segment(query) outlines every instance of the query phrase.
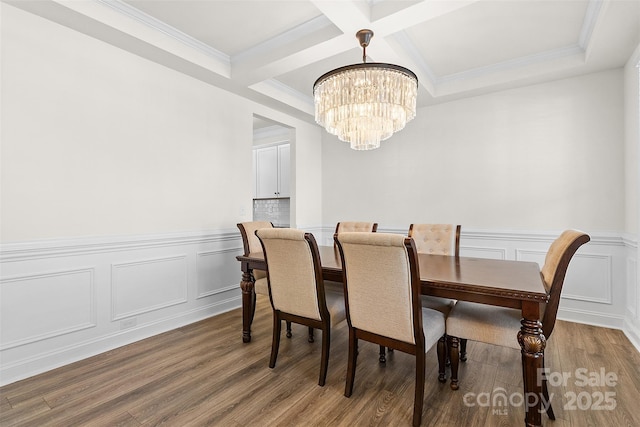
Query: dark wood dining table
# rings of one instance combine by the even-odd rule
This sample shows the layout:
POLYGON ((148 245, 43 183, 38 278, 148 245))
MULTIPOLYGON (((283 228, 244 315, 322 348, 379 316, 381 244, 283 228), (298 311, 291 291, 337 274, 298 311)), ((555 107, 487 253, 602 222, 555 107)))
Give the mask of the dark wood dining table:
MULTIPOLYGON (((547 303, 548 299, 538 263, 530 262, 419 254, 419 266, 422 294, 518 309, 522 311, 521 330, 513 339, 518 341, 521 347, 524 394, 523 398, 526 409, 525 426, 541 426, 542 399, 542 385, 538 375, 542 372, 544 353, 546 342, 541 328, 540 315, 540 306, 547 303)), ((251 341, 251 325, 255 307, 253 269, 267 270, 262 253, 251 253, 237 257, 241 264, 242 280, 240 284, 242 291, 243 330, 242 335, 244 343, 251 341)), ((342 282, 342 265, 338 249, 333 246, 320 246, 319 249, 324 280, 342 282)))

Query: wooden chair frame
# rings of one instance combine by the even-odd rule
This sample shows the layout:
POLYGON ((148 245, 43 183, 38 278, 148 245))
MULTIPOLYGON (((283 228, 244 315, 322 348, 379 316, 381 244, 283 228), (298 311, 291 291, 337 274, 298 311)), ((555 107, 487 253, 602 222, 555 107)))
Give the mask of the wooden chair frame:
MULTIPOLYGON (((336 233, 333 238, 338 246, 342 261, 342 271, 344 272, 345 306, 349 331, 349 340, 348 361, 345 390, 344 396, 350 397, 353 391, 358 353, 358 340, 364 340, 379 345, 384 348, 394 349, 416 356, 416 369, 413 420, 413 425, 418 427, 421 423, 424 395, 426 354, 425 349, 425 340, 422 321, 421 289, 415 244, 411 238, 405 238, 404 244, 407 251, 410 265, 413 321, 415 345, 353 327, 351 323, 348 299, 348 287, 344 251, 336 233)), ((440 372, 444 372, 445 354, 445 346, 444 339, 440 339, 437 344, 437 349, 440 372)))
MULTIPOLYGON (((243 244, 244 256, 248 256, 251 253, 249 243, 249 239, 245 228, 244 223, 237 223, 237 226, 240 232, 242 238, 243 244)), ((252 292, 251 301, 251 307, 252 309, 249 324, 250 326, 252 323, 254 318, 256 305, 256 295, 255 288, 252 292)), ((252 271, 251 279, 255 284, 255 278, 252 271)), ((273 227, 273 223, 271 223, 272 229, 273 227)))
MULTIPOLYGON (((459 224, 455 226, 454 254, 455 257, 459 257, 460 245, 461 225, 459 224)), ((467 339, 460 339, 459 350, 459 360, 465 362, 467 359, 467 354, 466 350, 467 346, 467 339)), ((446 363, 448 367, 450 364, 449 340, 447 339, 445 333, 445 338, 447 345, 447 359, 446 363)), ((413 237, 414 223, 409 226, 408 237, 413 237)), ((446 382, 446 378, 444 373, 439 377, 440 382, 446 382)))
MULTIPOLYGON (((271 291, 271 278, 267 269, 267 278, 269 286, 269 297, 273 311, 273 325, 272 348, 270 358, 269 367, 274 368, 276 363, 279 347, 281 331, 281 323, 283 320, 287 322, 289 332, 291 323, 301 324, 309 327, 310 338, 310 342, 313 342, 312 337, 313 328, 322 330, 322 339, 321 364, 318 385, 323 386, 325 385, 328 368, 330 345, 331 317, 326 305, 326 300, 319 252, 317 246, 314 236, 310 233, 305 233, 304 238, 310 248, 315 276, 318 304, 321 320, 304 317, 275 309, 271 291)), ((260 239, 263 249, 265 260, 268 267, 269 263, 268 254, 265 247, 264 242, 260 239)))
MULTIPOLYGON (((545 338, 549 339, 556 323, 558 309, 562 290, 568 267, 571 260, 578 249, 591 240, 588 234, 582 234, 575 239, 565 250, 561 257, 557 267, 554 273, 549 292, 549 299, 545 309, 542 321, 542 331, 545 338)), ((451 389, 458 389, 458 360, 462 360, 459 356, 459 344, 463 340, 457 337, 448 337, 448 342, 450 350, 451 364, 451 389)), ((555 420, 555 417, 549 396, 547 379, 543 377, 542 388, 543 397, 548 404, 546 409, 547 415, 551 420, 555 420)), ((545 368, 545 362, 543 357, 542 364, 542 368, 545 368)))

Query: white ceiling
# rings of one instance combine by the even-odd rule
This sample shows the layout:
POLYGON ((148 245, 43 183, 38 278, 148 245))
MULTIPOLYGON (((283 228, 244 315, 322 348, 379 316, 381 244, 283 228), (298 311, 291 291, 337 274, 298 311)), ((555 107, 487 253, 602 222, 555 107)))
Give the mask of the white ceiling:
POLYGON ((634 0, 231 0, 25 0, 2 0, 202 80, 309 121, 313 120, 312 86, 317 77, 336 67, 361 62, 363 55, 354 34, 360 29, 369 27, 375 34, 367 51, 368 61, 395 63, 409 68, 417 74, 420 84, 418 104, 422 106, 497 90, 624 66, 640 42, 640 0, 634 0))

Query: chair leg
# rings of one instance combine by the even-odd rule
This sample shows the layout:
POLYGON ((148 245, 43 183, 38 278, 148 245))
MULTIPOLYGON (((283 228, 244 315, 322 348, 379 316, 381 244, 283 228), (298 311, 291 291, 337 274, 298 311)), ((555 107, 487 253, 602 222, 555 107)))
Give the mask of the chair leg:
POLYGON ((255 315, 256 305, 256 295, 255 291, 252 292, 251 307, 251 314, 249 324, 250 326, 252 323, 255 315))
POLYGON ((459 390, 458 377, 459 355, 459 340, 457 337, 453 337, 449 336, 448 340, 450 352, 451 368, 451 381, 450 386, 452 390, 459 390))
MULTIPOLYGON (((322 340, 321 361, 321 365, 319 381, 319 386, 324 386, 328 370, 328 366, 330 346, 330 326, 326 325, 322 332, 322 340)), ((313 328, 310 328, 310 334, 312 334, 313 328)))
POLYGON ((416 355, 416 368, 415 391, 414 403, 413 424, 414 427, 420 426, 421 422, 424 397, 425 375, 425 354, 423 351, 419 351, 416 355))
POLYGON ((439 370, 439 374, 438 378, 439 382, 444 383, 446 382, 446 378, 445 369, 447 354, 446 347, 446 335, 443 335, 439 340, 437 344, 438 366, 439 370))
POLYGON ((292 337, 291 326, 291 321, 286 321, 286 336, 287 338, 291 338, 292 337))
POLYGON ((277 311, 273 311, 273 327, 272 348, 271 355, 269 365, 270 369, 275 367, 279 346, 281 330, 281 321, 277 311))
POLYGON ((445 365, 446 367, 450 367, 451 363, 450 360, 450 348, 448 336, 445 333, 446 349, 446 361, 445 365))
MULTIPOLYGON (((542 385, 542 390, 544 401, 543 403, 547 405, 546 410, 549 419, 554 420, 556 419, 553 410, 551 401, 549 396, 548 387, 548 382, 546 378, 546 376, 543 380, 542 385)), ((543 361, 543 372, 544 370, 544 359, 543 361)))
POLYGON ((546 411, 549 418, 549 419, 554 420, 556 419, 553 410, 551 401, 549 397, 547 381, 545 378, 542 385, 543 389, 543 396, 547 405, 546 411))
POLYGON ((308 327, 308 341, 309 343, 313 343, 314 341, 314 328, 312 327, 308 327))
POLYGON ((460 339, 460 361, 465 362, 467 361, 467 353, 466 349, 467 345, 467 339, 460 339))
POLYGON ((350 397, 352 393, 354 384, 355 374, 358 352, 358 341, 353 330, 351 328, 349 331, 349 340, 348 361, 345 390, 344 396, 350 397))
POLYGON ((386 363, 386 350, 385 346, 380 345, 379 350, 379 363, 383 363, 382 364, 386 363))

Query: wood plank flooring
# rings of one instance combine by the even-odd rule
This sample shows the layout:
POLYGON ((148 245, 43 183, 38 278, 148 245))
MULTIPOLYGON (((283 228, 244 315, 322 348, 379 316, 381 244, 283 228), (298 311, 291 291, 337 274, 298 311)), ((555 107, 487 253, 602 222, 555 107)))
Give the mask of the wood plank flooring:
MULTIPOLYGON (((241 342, 241 313, 239 309, 184 327, 0 388, 0 426, 249 426, 411 426, 414 388, 414 358, 397 351, 389 355, 386 365, 378 364, 378 346, 361 342, 353 396, 343 397, 347 356, 347 328, 344 322, 333 329, 329 371, 325 388, 317 385, 320 357, 320 332, 316 332, 316 343, 307 343, 306 327, 294 325, 292 339, 282 338, 276 368, 268 369, 271 340, 271 310, 267 298, 259 296, 251 344, 241 342)), ((547 347, 546 363, 553 376, 550 391, 557 419, 554 423, 543 414, 543 423, 548 426, 640 426, 640 355, 621 331, 559 321, 547 347), (606 384, 600 372, 616 376, 615 385, 606 384), (560 381, 562 373, 571 377, 560 381)), ((460 365, 460 390, 454 391, 437 381, 437 364, 435 347, 428 353, 423 426, 519 426, 524 424, 524 408, 521 404, 522 384, 519 351, 469 342, 467 362, 460 365), (507 406, 499 406, 501 393, 507 401, 507 406)))

